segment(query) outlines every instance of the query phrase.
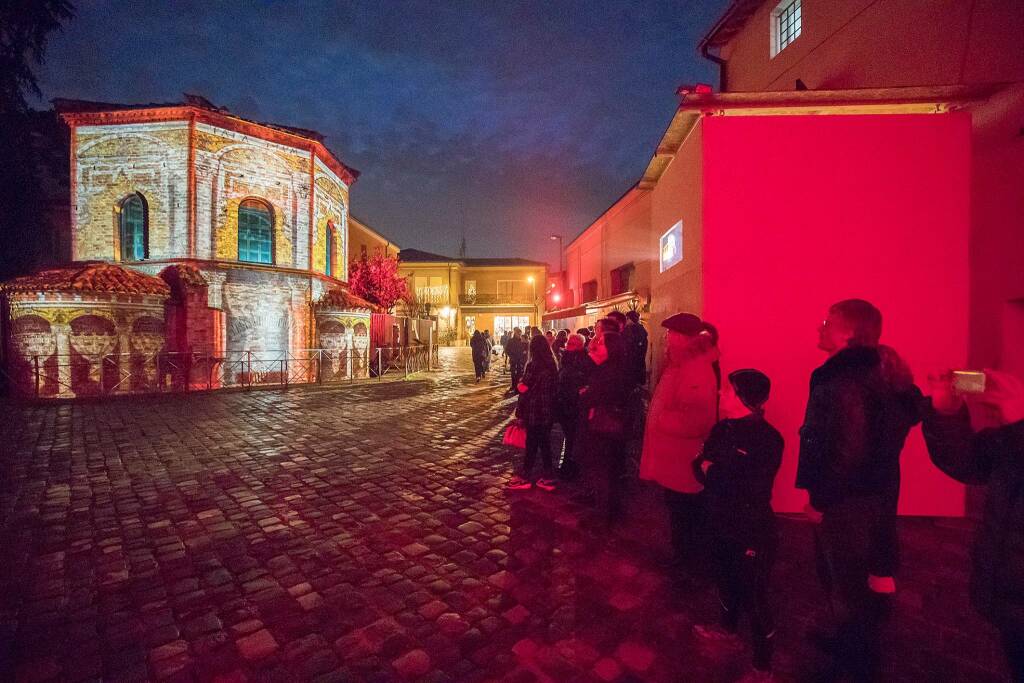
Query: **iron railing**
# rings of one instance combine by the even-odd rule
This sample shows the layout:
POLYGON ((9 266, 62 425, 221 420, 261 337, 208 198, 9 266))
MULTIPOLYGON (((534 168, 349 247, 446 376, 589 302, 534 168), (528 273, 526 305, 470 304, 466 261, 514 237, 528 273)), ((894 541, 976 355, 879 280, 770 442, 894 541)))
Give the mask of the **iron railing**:
POLYGON ((535 303, 535 297, 529 294, 513 293, 476 293, 472 294, 459 294, 460 305, 531 305, 535 303))
POLYGON ((7 383, 16 394, 34 398, 69 398, 112 395, 185 392, 235 387, 279 386, 286 387, 293 384, 335 384, 388 376, 405 377, 438 367, 437 346, 423 345, 406 347, 381 347, 363 350, 310 349, 295 351, 230 351, 222 356, 198 353, 174 352, 115 354, 80 354, 37 356, 15 360, 5 371, 7 383))

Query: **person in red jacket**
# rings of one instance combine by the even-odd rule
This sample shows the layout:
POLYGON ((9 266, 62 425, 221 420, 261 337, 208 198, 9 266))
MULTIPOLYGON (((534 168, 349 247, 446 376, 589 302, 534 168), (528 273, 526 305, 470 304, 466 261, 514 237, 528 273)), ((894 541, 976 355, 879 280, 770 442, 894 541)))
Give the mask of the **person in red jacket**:
POLYGON ((660 484, 665 490, 665 498, 669 512, 674 560, 685 563, 694 574, 705 573, 704 515, 700 484, 692 471, 691 464, 717 420, 718 384, 715 367, 718 356, 715 333, 696 316, 688 313, 680 313, 666 319, 661 325, 667 328, 666 343, 667 364, 655 388, 648 411, 640 467, 640 477, 660 484))

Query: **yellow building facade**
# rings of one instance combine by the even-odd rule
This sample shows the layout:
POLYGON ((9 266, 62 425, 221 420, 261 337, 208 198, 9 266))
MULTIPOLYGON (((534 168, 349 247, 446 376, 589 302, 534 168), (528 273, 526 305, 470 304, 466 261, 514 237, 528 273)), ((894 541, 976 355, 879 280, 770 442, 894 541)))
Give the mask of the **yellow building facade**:
POLYGON ((517 327, 539 326, 544 310, 544 292, 548 268, 546 263, 517 258, 453 258, 412 249, 404 249, 399 254, 400 273, 408 279, 409 290, 421 312, 437 319, 439 339, 463 345, 475 331, 489 331, 497 340, 504 331, 517 327))
POLYGON ((363 221, 354 216, 349 216, 348 225, 348 242, 350 259, 367 258, 379 253, 385 256, 397 257, 400 250, 398 245, 372 228, 363 221))

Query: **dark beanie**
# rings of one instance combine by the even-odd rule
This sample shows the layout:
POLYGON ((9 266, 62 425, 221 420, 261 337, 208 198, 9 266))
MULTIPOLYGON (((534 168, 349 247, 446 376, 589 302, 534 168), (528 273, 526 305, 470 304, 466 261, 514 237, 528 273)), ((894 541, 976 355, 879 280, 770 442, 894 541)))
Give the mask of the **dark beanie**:
POLYGON ((771 383, 769 378, 763 373, 755 369, 740 369, 729 374, 728 378, 737 396, 745 406, 753 410, 760 409, 769 397, 771 383))

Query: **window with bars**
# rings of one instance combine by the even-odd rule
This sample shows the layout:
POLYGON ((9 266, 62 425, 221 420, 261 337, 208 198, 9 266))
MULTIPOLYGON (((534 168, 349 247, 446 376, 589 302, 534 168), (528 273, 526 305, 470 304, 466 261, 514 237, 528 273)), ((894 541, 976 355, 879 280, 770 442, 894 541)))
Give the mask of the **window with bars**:
POLYGON ((125 199, 121 206, 119 231, 120 235, 121 257, 122 261, 138 261, 148 259, 148 238, 147 211, 145 202, 140 195, 134 194, 125 199))
POLYGON ((239 261, 268 264, 273 263, 272 251, 272 215, 268 205, 256 200, 245 200, 240 204, 238 214, 238 257, 239 261))
POLYGON ((775 8, 772 13, 771 54, 773 58, 800 36, 802 27, 802 15, 801 0, 782 0, 775 8))

